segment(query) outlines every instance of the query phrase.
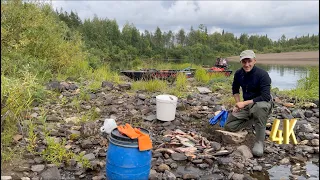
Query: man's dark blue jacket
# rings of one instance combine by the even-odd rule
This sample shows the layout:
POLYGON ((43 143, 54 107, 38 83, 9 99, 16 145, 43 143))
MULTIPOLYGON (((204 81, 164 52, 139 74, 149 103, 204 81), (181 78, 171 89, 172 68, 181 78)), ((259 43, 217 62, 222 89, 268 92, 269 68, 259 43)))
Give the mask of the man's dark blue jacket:
POLYGON ((233 94, 235 94, 239 93, 240 86, 242 88, 243 94, 243 98, 245 101, 248 100, 253 100, 253 102, 267 101, 267 102, 271 100, 270 90, 271 86, 271 78, 270 78, 268 73, 264 70, 255 66, 254 66, 250 72, 246 73, 242 68, 236 71, 233 82, 232 87, 233 94))

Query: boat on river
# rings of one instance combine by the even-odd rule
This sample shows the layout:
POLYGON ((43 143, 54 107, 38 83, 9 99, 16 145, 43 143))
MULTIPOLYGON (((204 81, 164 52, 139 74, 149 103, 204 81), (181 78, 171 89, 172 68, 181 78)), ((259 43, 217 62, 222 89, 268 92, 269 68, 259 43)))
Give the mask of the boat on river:
POLYGON ((175 79, 178 73, 182 73, 186 75, 187 78, 191 78, 194 77, 195 71, 195 69, 191 68, 186 68, 182 70, 166 70, 148 69, 144 69, 136 71, 134 70, 129 70, 121 71, 121 73, 130 78, 134 80, 146 80, 155 79, 168 80, 175 79))
POLYGON ((224 67, 218 66, 214 66, 212 67, 207 69, 207 73, 211 75, 216 74, 222 74, 227 77, 231 75, 233 71, 231 70, 229 70, 228 66, 222 66, 224 67))

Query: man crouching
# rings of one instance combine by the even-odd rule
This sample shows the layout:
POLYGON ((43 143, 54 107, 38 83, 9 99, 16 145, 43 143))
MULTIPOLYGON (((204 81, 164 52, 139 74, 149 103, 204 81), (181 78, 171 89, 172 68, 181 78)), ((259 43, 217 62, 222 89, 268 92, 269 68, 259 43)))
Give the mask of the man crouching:
POLYGON ((235 132, 254 124, 256 135, 256 140, 254 146, 252 150, 252 154, 259 157, 263 155, 264 149, 264 145, 266 125, 269 114, 271 113, 273 104, 270 92, 271 84, 271 80, 268 73, 264 70, 255 66, 256 60, 255 53, 251 50, 246 50, 240 53, 240 61, 243 67, 235 72, 232 86, 232 90, 236 103, 232 113, 229 114, 227 121, 225 125, 225 130, 235 132), (244 101, 240 101, 240 97, 239 92, 240 86, 242 89, 243 97, 244 101))

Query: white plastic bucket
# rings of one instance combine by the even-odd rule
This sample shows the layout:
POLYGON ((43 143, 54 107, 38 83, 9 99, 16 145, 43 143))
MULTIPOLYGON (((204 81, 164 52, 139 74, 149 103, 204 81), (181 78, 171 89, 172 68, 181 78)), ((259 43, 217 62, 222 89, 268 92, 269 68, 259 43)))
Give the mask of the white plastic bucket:
POLYGON ((104 124, 100 129, 101 132, 106 132, 104 133, 110 134, 113 129, 117 127, 117 125, 114 119, 105 119, 104 124))
POLYGON ((171 121, 175 119, 175 117, 177 102, 178 98, 177 97, 172 95, 168 95, 164 94, 165 95, 160 95, 156 96, 156 115, 158 120, 165 121, 171 121))

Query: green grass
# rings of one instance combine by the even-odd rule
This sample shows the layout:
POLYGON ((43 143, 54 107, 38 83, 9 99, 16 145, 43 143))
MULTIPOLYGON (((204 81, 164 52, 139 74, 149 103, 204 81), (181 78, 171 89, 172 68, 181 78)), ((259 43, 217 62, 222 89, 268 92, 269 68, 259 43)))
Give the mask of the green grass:
POLYGON ((168 89, 168 85, 166 81, 162 80, 154 79, 153 80, 143 81, 136 81, 132 83, 132 89, 135 90, 143 90, 149 92, 163 92, 168 89))
MULTIPOLYGON (((24 72, 21 78, 17 78, 9 77, 1 75, 1 115, 3 116, 3 120, 2 125, 3 131, 1 134, 1 144, 2 154, 6 154, 6 152, 13 141, 12 137, 18 133, 18 124, 23 120, 24 120, 27 113, 33 100, 36 99, 40 100, 45 98, 45 94, 43 90, 43 87, 38 84, 35 76, 28 72, 24 72)), ((2 159, 10 159, 10 157, 5 157, 2 159)))
POLYGON ((210 76, 205 69, 201 68, 198 68, 195 73, 195 79, 199 82, 205 84, 206 84, 210 81, 211 77, 210 76))
POLYGON ((186 75, 183 73, 178 73, 176 79, 175 88, 179 91, 186 91, 187 89, 188 82, 187 79, 186 75))

